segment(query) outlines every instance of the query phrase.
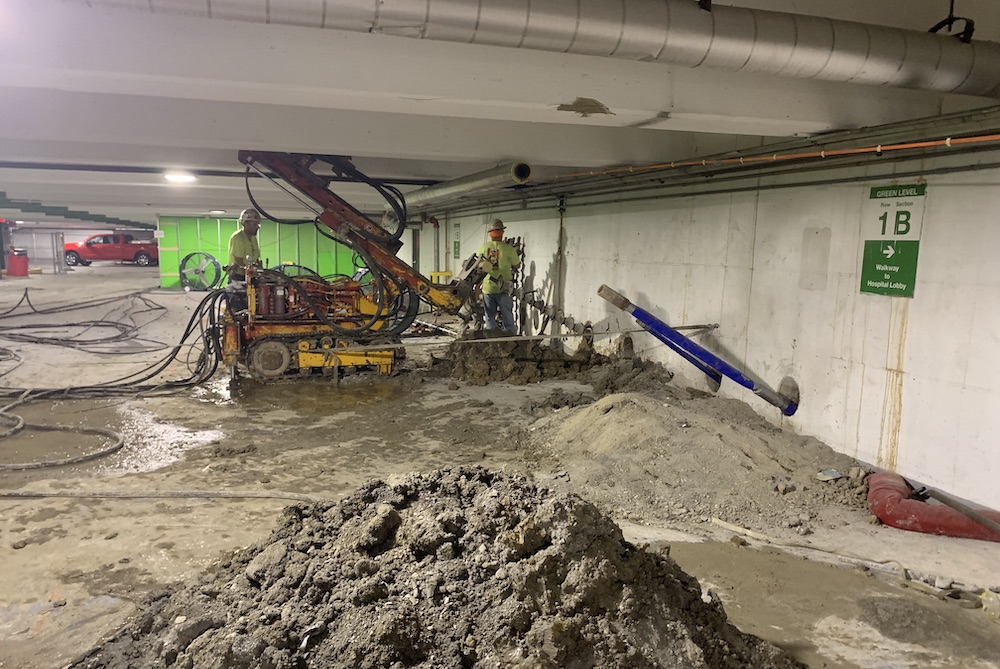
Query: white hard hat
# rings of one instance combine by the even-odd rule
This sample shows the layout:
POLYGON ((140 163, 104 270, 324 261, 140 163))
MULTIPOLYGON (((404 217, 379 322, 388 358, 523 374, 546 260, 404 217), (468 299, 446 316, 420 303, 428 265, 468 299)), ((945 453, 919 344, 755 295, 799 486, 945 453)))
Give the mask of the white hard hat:
POLYGON ((256 209, 252 208, 247 208, 242 211, 239 218, 239 222, 242 224, 248 220, 252 220, 259 223, 261 219, 261 215, 256 209))
POLYGON ((505 228, 503 222, 498 218, 492 221, 489 226, 488 231, 494 231, 498 230, 502 231, 506 229, 505 228))

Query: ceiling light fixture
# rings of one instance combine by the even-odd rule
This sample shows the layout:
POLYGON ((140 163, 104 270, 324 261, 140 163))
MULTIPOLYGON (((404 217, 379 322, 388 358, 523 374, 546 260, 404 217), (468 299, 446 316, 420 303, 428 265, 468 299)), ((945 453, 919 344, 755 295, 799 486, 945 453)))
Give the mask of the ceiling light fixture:
POLYGON ((193 183, 196 179, 196 177, 190 173, 178 172, 169 172, 164 174, 164 178, 169 182, 179 184, 193 183))
POLYGON ((212 210, 209 210, 208 214, 212 215, 216 215, 217 216, 226 214, 226 210, 216 209, 212 210))

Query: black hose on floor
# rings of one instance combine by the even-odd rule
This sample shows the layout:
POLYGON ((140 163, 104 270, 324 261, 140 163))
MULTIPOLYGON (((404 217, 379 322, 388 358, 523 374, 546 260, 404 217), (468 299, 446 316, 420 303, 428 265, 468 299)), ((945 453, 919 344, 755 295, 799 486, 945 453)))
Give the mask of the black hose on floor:
MULTIPOLYGON (((16 398, 14 402, 0 408, 0 420, 8 425, 9 429, 0 434, 0 440, 24 430, 64 431, 98 435, 110 438, 111 444, 93 452, 74 457, 28 463, 0 464, 0 471, 17 471, 77 464, 109 455, 124 447, 124 438, 116 432, 107 429, 72 426, 54 426, 26 422, 22 417, 9 412, 16 406, 44 399, 102 399, 110 396, 146 396, 170 393, 202 383, 212 377, 217 370, 221 357, 218 316, 226 292, 219 290, 206 295, 192 314, 177 345, 173 346, 167 355, 143 369, 120 378, 94 385, 41 389, 0 388, 0 398, 16 398), (186 346, 196 346, 187 342, 192 338, 201 343, 202 349, 188 376, 177 381, 151 382, 177 359, 186 346)), ((26 292, 20 302, 29 301, 26 292)))
POLYGON ((140 493, 109 491, 79 492, 19 491, 0 492, 0 498, 21 498, 25 499, 44 498, 124 499, 170 499, 187 498, 210 499, 214 498, 225 499, 283 499, 311 503, 321 503, 331 501, 321 499, 298 493, 258 491, 173 491, 140 493))

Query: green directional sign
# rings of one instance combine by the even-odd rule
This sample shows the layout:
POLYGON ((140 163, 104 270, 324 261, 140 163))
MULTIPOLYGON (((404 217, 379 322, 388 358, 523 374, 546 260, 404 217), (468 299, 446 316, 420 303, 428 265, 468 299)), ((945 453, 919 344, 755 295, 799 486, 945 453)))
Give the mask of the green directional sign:
POLYGON ((899 297, 913 297, 915 287, 919 246, 926 192, 926 184, 903 184, 871 187, 862 224, 862 238, 864 242, 861 266, 860 292, 899 297))
POLYGON ((918 240, 865 240, 861 279, 861 291, 886 295, 904 297, 913 297, 919 246, 918 240))
POLYGON ((922 197, 926 195, 926 184, 913 184, 909 185, 878 186, 870 188, 870 199, 889 199, 913 197, 922 197))

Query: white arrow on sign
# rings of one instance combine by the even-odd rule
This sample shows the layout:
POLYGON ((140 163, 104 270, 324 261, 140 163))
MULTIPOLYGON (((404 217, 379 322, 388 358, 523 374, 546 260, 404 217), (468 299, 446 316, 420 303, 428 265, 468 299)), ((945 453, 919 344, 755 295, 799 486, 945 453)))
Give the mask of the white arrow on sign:
POLYGON ((895 254, 894 247, 890 245, 883 249, 882 253, 886 255, 888 259, 889 258, 890 258, 895 254))

